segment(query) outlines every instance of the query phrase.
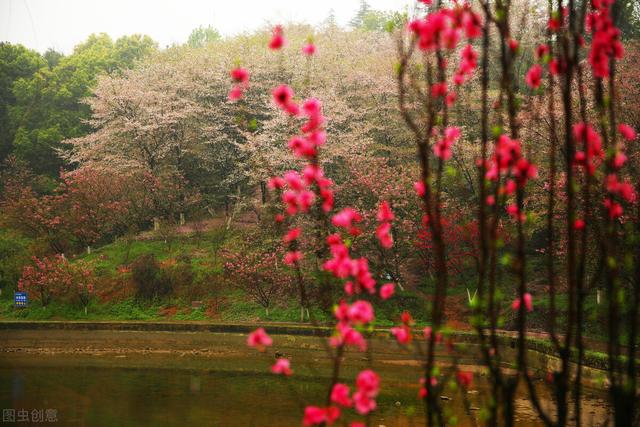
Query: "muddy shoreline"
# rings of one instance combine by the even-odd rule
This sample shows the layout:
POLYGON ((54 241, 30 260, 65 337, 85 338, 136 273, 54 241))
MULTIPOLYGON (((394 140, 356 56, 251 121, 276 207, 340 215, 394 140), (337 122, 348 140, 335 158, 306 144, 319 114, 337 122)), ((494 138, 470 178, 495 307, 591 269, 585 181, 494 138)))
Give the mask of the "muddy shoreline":
MULTIPOLYGON (((246 334, 257 327, 257 323, 166 322, 101 321, 0 321, 0 354, 69 354, 106 355, 149 354, 164 355, 193 356, 205 358, 224 357, 244 351, 246 334)), ((278 336, 287 351, 302 350, 323 353, 322 343, 316 338, 331 335, 330 327, 279 323, 260 323, 270 335, 278 336)), ((538 334, 531 334, 531 339, 526 343, 537 369, 547 369, 557 363, 557 358, 548 342, 538 334)), ((377 350, 393 359, 408 359, 398 355, 398 346, 391 340, 387 329, 376 329, 373 334, 377 350)), ((451 335, 455 342, 475 347, 477 342, 476 334, 465 331, 457 331, 451 335)), ((600 356, 587 357, 585 366, 596 373, 606 369, 606 359, 600 356)), ((516 338, 512 333, 504 332, 499 336, 499 343, 506 350, 515 348, 516 338)))

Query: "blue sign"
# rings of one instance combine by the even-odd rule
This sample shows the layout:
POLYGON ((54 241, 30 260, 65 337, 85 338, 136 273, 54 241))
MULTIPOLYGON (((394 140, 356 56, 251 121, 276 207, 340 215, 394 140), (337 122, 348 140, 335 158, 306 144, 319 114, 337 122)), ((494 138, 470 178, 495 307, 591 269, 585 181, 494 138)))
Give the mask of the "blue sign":
POLYGON ((26 292, 15 292, 14 295, 14 306, 17 307, 27 307, 28 305, 28 297, 26 292))

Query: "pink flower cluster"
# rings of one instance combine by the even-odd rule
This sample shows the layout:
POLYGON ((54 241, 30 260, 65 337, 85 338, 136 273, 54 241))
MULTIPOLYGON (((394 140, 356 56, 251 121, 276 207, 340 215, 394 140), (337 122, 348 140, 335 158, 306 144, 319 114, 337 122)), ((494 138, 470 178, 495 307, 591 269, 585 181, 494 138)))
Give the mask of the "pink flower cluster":
MULTIPOLYGON (((284 222, 287 217, 308 213, 315 204, 327 215, 334 207, 333 181, 325 177, 318 160, 319 149, 326 143, 326 134, 323 128, 325 121, 321 102, 315 98, 309 98, 300 104, 295 99, 294 91, 288 85, 281 85, 272 90, 273 101, 281 110, 292 117, 306 119, 300 129, 300 134, 289 139, 288 147, 296 157, 308 161, 301 171, 290 171, 269 180, 268 188, 278 191, 285 208, 284 213, 276 216, 276 222, 284 222)), ((366 370, 357 376, 355 393, 350 398, 348 386, 336 383, 331 392, 331 401, 338 406, 332 405, 326 407, 306 406, 302 423, 307 426, 332 424, 341 417, 341 407, 355 406, 356 411, 364 415, 376 409, 375 399, 379 391, 379 378, 372 370, 366 370)), ((367 258, 352 259, 340 233, 336 233, 326 237, 330 252, 330 258, 324 262, 322 268, 337 278, 346 280, 344 289, 348 298, 365 290, 372 295, 376 293, 376 281, 370 271, 367 258)), ((350 303, 343 299, 335 309, 336 331, 329 342, 333 347, 354 346, 363 351, 367 349, 367 343, 360 330, 375 320, 374 307, 366 300, 357 300, 350 303)), ((362 233, 358 225, 364 218, 352 208, 346 207, 331 217, 331 224, 355 237, 362 233)), ((393 242, 390 230, 394 215, 388 203, 384 201, 380 206, 377 216, 379 224, 376 234, 382 246, 389 249, 393 242)), ((299 270, 303 253, 299 250, 298 240, 303 232, 299 227, 289 228, 282 239, 289 249, 284 258, 285 263, 299 270)), ((248 345, 263 350, 273 342, 264 329, 260 328, 250 334, 247 341, 248 345)), ((273 373, 287 376, 292 374, 290 360, 281 358, 270 368, 273 373)), ((269 47, 276 50, 285 45, 281 27, 275 27, 269 47)), ((393 295, 395 288, 394 283, 387 283, 380 287, 380 297, 385 300, 393 295)), ((315 45, 310 42, 303 47, 302 53, 311 57, 315 52, 315 45)), ((353 422, 350 427, 363 427, 362 423, 353 422)))
POLYGON ((390 332, 396 339, 399 344, 404 345, 408 344, 412 341, 413 337, 411 328, 414 322, 412 317, 409 312, 403 312, 401 316, 401 326, 391 328, 390 332))
POLYGON ((248 87, 249 77, 249 73, 246 69, 241 67, 238 67, 231 70, 230 74, 234 85, 230 91, 228 95, 228 99, 233 102, 239 100, 244 96, 244 92, 248 87))
POLYGON ((574 165, 584 167, 589 175, 593 175, 596 169, 604 157, 604 152, 602 146, 602 140, 599 134, 591 125, 580 122, 573 125, 573 133, 574 143, 581 146, 581 150, 576 150, 574 158, 574 165))
POLYGON ((271 39, 268 45, 269 49, 274 50, 280 50, 285 45, 286 41, 285 41, 283 29, 281 25, 278 25, 273 28, 272 35, 271 39))
POLYGON ((610 76, 609 62, 611 58, 620 59, 624 56, 624 49, 620 38, 621 32, 614 24, 611 14, 611 7, 616 0, 591 0, 592 11, 586 16, 586 26, 588 31, 592 33, 592 39, 591 46, 588 56, 588 60, 593 70, 595 76, 601 78, 606 78, 610 76))
POLYGON ((452 155, 452 147, 455 142, 459 139, 461 135, 461 130, 457 127, 447 127, 444 132, 444 136, 439 140, 435 143, 433 149, 434 155, 439 158, 446 161, 450 159, 452 155))
MULTIPOLYGON (((501 176, 505 177, 505 182, 499 189, 500 193, 508 196, 513 194, 519 188, 523 188, 530 179, 535 179, 538 174, 537 167, 526 159, 522 154, 522 149, 520 141, 509 137, 503 134, 499 137, 494 149, 494 152, 488 162, 486 173, 486 178, 491 181, 499 181, 501 176)), ((526 217, 519 209, 517 205, 514 203, 507 206, 507 211, 510 216, 520 221, 524 221, 526 217)), ((492 195, 487 198, 487 204, 491 205, 495 203, 495 199, 492 195)))
POLYGON ((332 387, 330 398, 332 402, 340 406, 347 408, 354 406, 357 412, 363 416, 376 409, 376 398, 379 392, 379 377, 373 370, 364 370, 359 373, 356 379, 356 390, 350 398, 350 390, 349 386, 343 383, 337 383, 332 387))
MULTIPOLYGON (((457 4, 451 8, 442 8, 427 14, 424 18, 414 19, 408 25, 408 30, 416 36, 418 47, 424 51, 434 51, 442 49, 452 50, 457 48, 461 38, 466 37, 469 41, 482 35, 481 19, 479 15, 471 10, 470 4, 457 4)), ((462 85, 473 73, 477 67, 477 61, 478 55, 469 42, 460 52, 460 60, 458 68, 453 77, 453 83, 457 86, 462 85)), ((443 98, 448 106, 453 105, 456 99, 456 91, 450 90, 446 81, 440 81, 431 86, 431 95, 434 99, 443 98)), ((448 61, 441 59, 438 64, 441 69, 445 69, 448 61)))
POLYGON ((271 369, 272 373, 279 375, 290 376, 293 372, 290 366, 290 362, 288 359, 284 358, 278 358, 274 365, 273 365, 271 369))
POLYGON ((635 202, 637 198, 633 185, 628 181, 619 181, 618 176, 614 174, 610 174, 606 176, 605 185, 608 195, 604 201, 604 205, 608 212, 610 219, 616 219, 622 216, 623 212, 624 212, 621 204, 614 199, 619 198, 625 201, 631 203, 635 202))
POLYGON ((259 328, 254 331, 250 333, 247 339, 247 346, 254 347, 263 352, 265 348, 272 345, 273 342, 271 338, 266 332, 263 328, 259 328))
POLYGON ((357 412, 363 415, 365 415, 376 409, 376 398, 379 392, 379 386, 380 382, 379 377, 374 371, 369 369, 360 372, 356 379, 356 391, 353 395, 354 404, 357 412))
POLYGON ((330 339, 330 345, 337 347, 344 345, 358 347, 361 351, 365 351, 367 347, 366 341, 362 335, 356 328, 356 327, 365 325, 373 321, 375 317, 373 308, 369 302, 363 300, 359 300, 350 305, 343 300, 334 310, 334 315, 337 319, 336 332, 330 339))
POLYGON ((326 408, 322 408, 314 406, 307 406, 304 411, 303 424, 305 426, 311 426, 323 424, 331 424, 335 422, 340 416, 341 412, 339 408, 334 406, 330 406, 326 408))
POLYGON ((323 263, 323 269, 332 273, 334 277, 341 279, 352 279, 345 283, 344 290, 347 295, 357 294, 364 290, 371 294, 375 293, 376 282, 369 270, 367 259, 362 257, 353 260, 350 256, 348 247, 344 243, 339 234, 332 234, 326 239, 330 249, 331 258, 323 263))
POLYGON ((527 85, 531 87, 532 89, 536 89, 540 86, 542 79, 543 67, 539 64, 535 64, 530 67, 525 77, 525 81, 527 85))
POLYGON ((477 61, 478 55, 471 44, 467 44, 460 52, 461 60, 457 71, 453 78, 456 85, 460 85, 464 83, 468 78, 474 72, 477 67, 477 61))
POLYGON ((376 235, 382 247, 388 249, 393 246, 393 238, 391 234, 391 223, 395 217, 387 201, 383 201, 380 205, 378 210, 377 219, 379 224, 376 231, 376 235))
POLYGON ((409 24, 409 30, 417 36, 418 40, 418 47, 425 51, 434 51, 437 49, 455 49, 459 41, 464 34, 469 40, 482 36, 482 24, 480 16, 476 13, 472 11, 470 5, 466 3, 452 8, 442 8, 428 14, 424 18, 412 20, 409 24))
POLYGON ((533 299, 531 294, 530 293, 526 293, 521 297, 523 298, 516 298, 512 303, 512 309, 517 312, 520 308, 523 301, 524 302, 524 306, 527 311, 529 312, 533 311, 533 299))

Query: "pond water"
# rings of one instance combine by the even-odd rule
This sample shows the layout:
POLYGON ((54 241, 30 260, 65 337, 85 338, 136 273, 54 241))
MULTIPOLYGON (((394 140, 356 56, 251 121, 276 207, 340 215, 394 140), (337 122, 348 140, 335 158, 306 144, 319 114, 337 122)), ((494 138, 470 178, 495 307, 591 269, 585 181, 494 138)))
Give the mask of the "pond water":
MULTIPOLYGON (((55 415, 59 426, 299 426, 304 403, 324 402, 330 366, 317 338, 278 336, 272 353, 258 354, 243 345, 244 336, 232 334, 209 334, 205 339, 197 334, 167 335, 152 335, 151 339, 129 332, 124 338, 118 337, 121 348, 116 351, 96 344, 109 337, 96 337, 96 330, 77 347, 64 346, 54 339, 45 346, 39 345, 16 352, 0 352, 0 408, 20 411, 47 410, 49 416, 55 415), (276 349, 291 358, 294 371, 292 378, 275 377, 267 372, 276 349)), ((372 426, 424 426, 423 409, 417 398, 418 389, 419 365, 390 344, 379 343, 372 353, 374 367, 382 377, 382 390, 378 400, 379 407, 372 419, 372 426)), ((587 388, 584 405, 585 425, 599 424, 607 416, 607 407, 603 392, 587 388)), ((448 391, 442 402, 465 426, 472 423, 465 414, 461 392, 448 391)), ((345 360, 343 374, 347 382, 370 363, 362 353, 350 353, 345 360)), ((523 390, 517 400, 518 425, 539 425, 523 390)), ((482 379, 479 375, 472 392, 467 394, 473 409, 470 416, 478 418, 483 401, 488 397, 482 379)), ((544 401, 549 400, 546 388, 541 380, 539 389, 544 401)), ((470 370, 474 368, 470 360, 464 360, 470 370)), ((349 410, 348 419, 358 419, 349 410)))

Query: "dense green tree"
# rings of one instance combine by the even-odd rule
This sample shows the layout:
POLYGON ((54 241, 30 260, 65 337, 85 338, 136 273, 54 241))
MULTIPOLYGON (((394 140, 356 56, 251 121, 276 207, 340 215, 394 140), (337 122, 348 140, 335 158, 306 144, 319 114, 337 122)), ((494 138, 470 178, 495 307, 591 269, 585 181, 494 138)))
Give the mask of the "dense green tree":
POLYGON ((221 37, 220 33, 214 28, 210 26, 205 27, 199 26, 192 31, 188 39, 186 44, 191 47, 197 48, 202 47, 209 43, 213 42, 220 39, 221 37))
POLYGON ((47 62, 50 69, 51 69, 58 65, 60 61, 64 56, 64 54, 55 50, 56 49, 50 48, 42 55, 47 62))
POLYGON ((85 42, 77 46, 71 55, 63 57, 53 51, 47 51, 48 66, 41 57, 39 64, 42 68, 34 74, 15 79, 12 93, 16 102, 9 107, 10 125, 12 132, 14 153, 21 159, 25 160, 37 174, 57 175, 63 163, 57 151, 65 148, 60 144, 64 139, 76 137, 86 134, 90 130, 85 122, 89 117, 89 107, 80 101, 89 96, 99 74, 104 73, 110 74, 122 69, 131 68, 137 60, 146 56, 156 50, 156 43, 147 36, 135 35, 122 37, 114 41, 105 33, 91 35, 85 42))
POLYGON ((10 126, 9 113, 9 108, 15 104, 16 100, 12 90, 14 83, 20 79, 29 79, 42 67, 46 65, 46 61, 36 52, 28 49, 23 46, 2 42, 0 45, 0 162, 8 155, 12 148, 12 144, 15 134, 15 129, 10 126))
POLYGON ((352 27, 356 28, 360 28, 364 21, 366 15, 371 11, 371 7, 365 0, 361 0, 359 8, 355 16, 351 19, 349 23, 352 27))
POLYGON ((640 2, 637 0, 621 0, 615 4, 617 16, 617 24, 621 31, 624 39, 636 39, 640 38, 640 2))

